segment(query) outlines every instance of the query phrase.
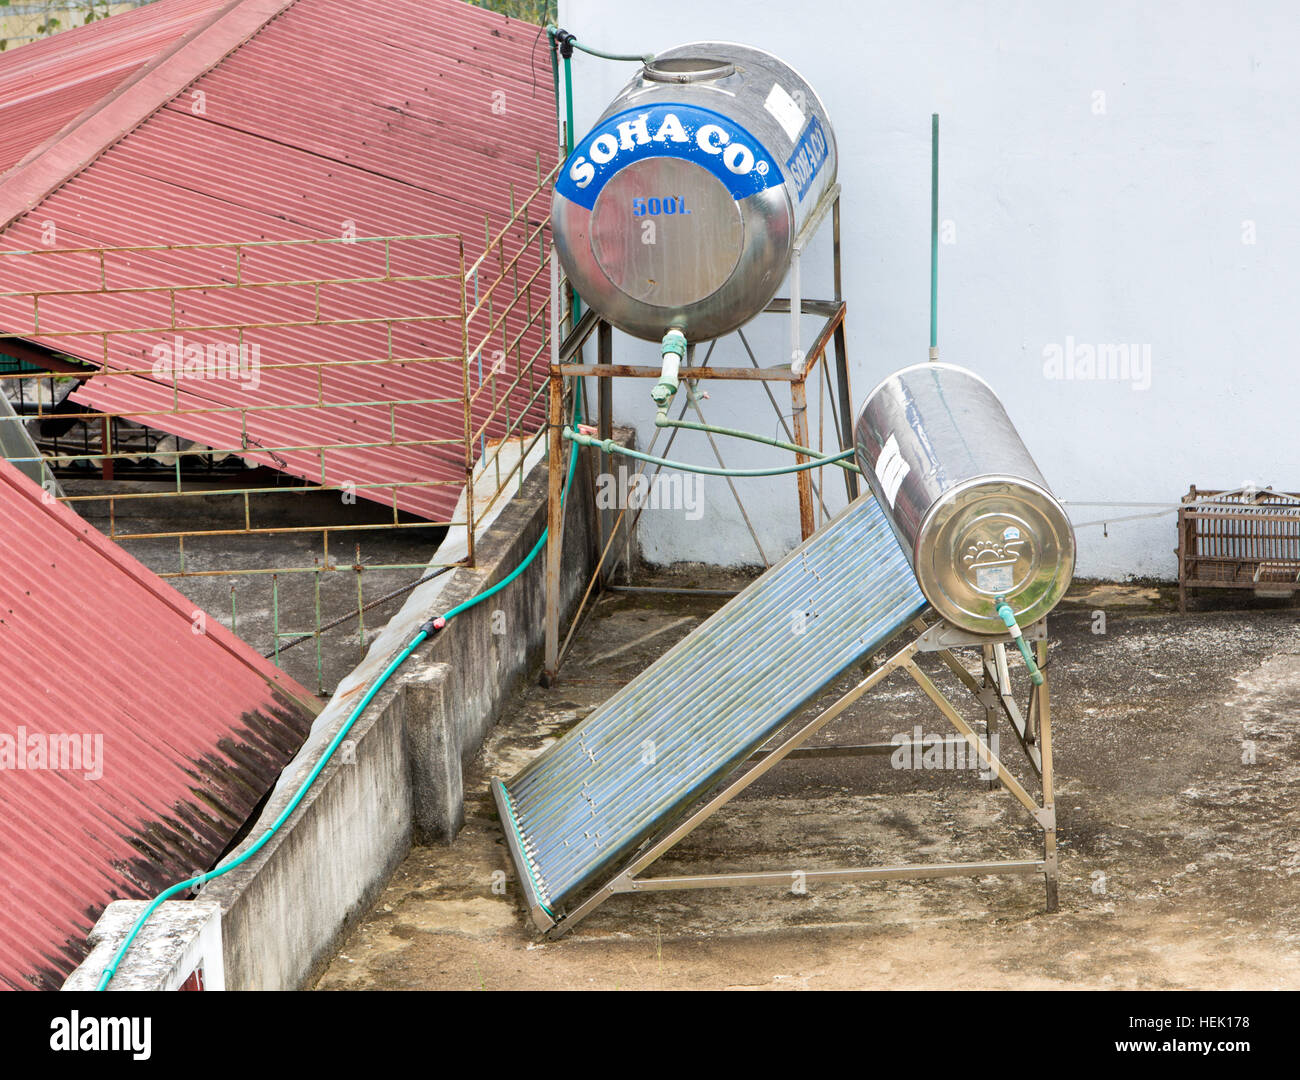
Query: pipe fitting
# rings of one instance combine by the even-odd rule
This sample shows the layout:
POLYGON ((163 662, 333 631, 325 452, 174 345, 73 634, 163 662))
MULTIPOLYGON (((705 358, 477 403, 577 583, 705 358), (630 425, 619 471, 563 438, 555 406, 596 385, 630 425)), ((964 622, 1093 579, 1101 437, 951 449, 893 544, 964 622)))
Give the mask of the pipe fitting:
POLYGON ((679 386, 679 372, 681 360, 686 356, 687 344, 685 336, 679 329, 674 328, 667 331, 661 343, 662 370, 660 379, 651 392, 652 399, 662 410, 672 400, 679 386))

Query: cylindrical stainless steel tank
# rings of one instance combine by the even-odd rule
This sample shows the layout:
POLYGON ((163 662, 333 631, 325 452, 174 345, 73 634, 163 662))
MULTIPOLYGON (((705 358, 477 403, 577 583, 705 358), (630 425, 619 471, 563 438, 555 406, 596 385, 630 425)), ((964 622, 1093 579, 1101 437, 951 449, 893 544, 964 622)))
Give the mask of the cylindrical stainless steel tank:
POLYGON ((740 327, 768 304, 785 275, 797 232, 836 177, 837 155, 833 132, 823 105, 809 84, 787 64, 759 49, 731 43, 701 42, 676 47, 650 60, 612 102, 560 169, 552 202, 554 240, 563 267, 580 296, 612 324, 637 337, 658 341, 670 327, 680 329, 690 341, 709 340, 740 327))
POLYGON ((953 624, 976 633, 1002 633, 1006 629, 994 610, 996 598, 1005 597, 1024 626, 1046 615, 1062 598, 1073 576, 1075 539, 1063 506, 1055 499, 993 390, 972 372, 947 363, 922 363, 889 375, 868 397, 855 424, 856 459, 907 554, 924 595, 936 611, 953 624))

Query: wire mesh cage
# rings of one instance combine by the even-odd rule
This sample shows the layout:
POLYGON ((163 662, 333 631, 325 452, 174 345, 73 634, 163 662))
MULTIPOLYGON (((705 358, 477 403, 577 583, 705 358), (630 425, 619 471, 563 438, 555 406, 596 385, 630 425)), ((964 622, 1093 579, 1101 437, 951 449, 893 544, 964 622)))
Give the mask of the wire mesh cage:
POLYGON ((1256 595, 1268 597, 1290 597, 1300 590, 1300 493, 1274 491, 1271 487, 1228 490, 1206 490, 1193 486, 1183 498, 1178 514, 1179 610, 1185 612, 1188 590, 1195 588, 1237 588, 1253 590, 1256 595))

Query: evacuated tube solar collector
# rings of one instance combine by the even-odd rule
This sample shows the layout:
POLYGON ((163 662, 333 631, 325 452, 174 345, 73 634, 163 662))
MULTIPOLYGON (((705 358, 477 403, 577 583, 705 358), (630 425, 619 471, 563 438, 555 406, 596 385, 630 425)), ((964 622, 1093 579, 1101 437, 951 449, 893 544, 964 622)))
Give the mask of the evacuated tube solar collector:
POLYGON ((1010 604, 1022 626, 1045 616, 1063 597, 1073 574, 1075 543, 1067 514, 1052 494, 993 390, 975 374, 951 364, 922 363, 890 375, 869 394, 855 425, 856 459, 910 560, 923 593, 934 609, 952 624, 977 633, 1001 634, 1006 628, 996 609, 1000 598, 1010 604))
POLYGON ((564 164, 554 190, 552 210, 555 243, 562 265, 581 298, 612 324, 637 337, 658 341, 670 329, 680 330, 689 341, 709 340, 740 327, 768 304, 786 273, 797 233, 836 177, 837 159, 834 137, 825 109, 809 84, 789 66, 763 50, 731 43, 701 42, 677 47, 649 60, 614 100, 564 164))

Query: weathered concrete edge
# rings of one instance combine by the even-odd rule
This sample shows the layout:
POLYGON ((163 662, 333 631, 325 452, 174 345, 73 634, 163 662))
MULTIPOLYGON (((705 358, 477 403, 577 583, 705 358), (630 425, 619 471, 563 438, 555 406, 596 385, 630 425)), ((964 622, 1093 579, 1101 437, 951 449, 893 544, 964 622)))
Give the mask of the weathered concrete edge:
MULTIPOLYGON (((408 851, 414 834, 452 838, 464 819, 459 767, 478 750, 518 682, 539 663, 543 637, 545 559, 540 555, 519 579, 485 604, 469 609, 413 655, 375 698, 282 829, 253 858, 201 890, 201 899, 221 905, 225 985, 230 989, 296 989, 311 985, 379 894, 408 851)), ((483 591, 510 573, 536 544, 546 526, 547 475, 538 468, 476 543, 476 569, 451 571, 436 595, 436 610, 429 610, 428 594, 414 593, 389 626, 415 625, 483 591)), ((582 453, 566 513, 561 605, 566 617, 575 607, 596 560, 589 450, 582 453)), ((289 804, 303 778, 347 718, 341 713, 323 730, 312 732, 318 748, 309 761, 298 761, 293 782, 280 784, 232 858, 253 844, 289 804)))
MULTIPOLYGON (((540 555, 518 580, 484 604, 466 611, 407 661, 353 727, 345 746, 325 768, 283 829, 251 860, 214 883, 201 895, 222 904, 226 984, 229 989, 301 988, 312 983, 384 888, 418 833, 451 839, 463 820, 463 797, 443 785, 479 747, 520 680, 539 662, 543 638, 545 559, 540 555)), ((528 555, 546 527, 547 473, 537 468, 498 518, 476 542, 476 570, 452 570, 431 611, 414 595, 393 622, 417 624, 470 598, 504 578, 528 555)), ((574 608, 596 559, 587 451, 583 453, 566 512, 562 605, 566 614, 574 608)), ((249 835, 256 839, 288 803, 297 785, 277 791, 249 835)))
MULTIPOLYGON (((121 972, 115 978, 114 989, 177 991, 195 970, 203 970, 205 990, 224 990, 220 908, 217 904, 201 900, 184 902, 166 902, 159 906, 136 939, 134 963, 130 972, 121 972)), ((150 904, 145 900, 116 900, 107 906, 88 937, 92 952, 85 962, 73 972, 61 988, 65 991, 95 991, 101 976, 139 916, 150 904)))

